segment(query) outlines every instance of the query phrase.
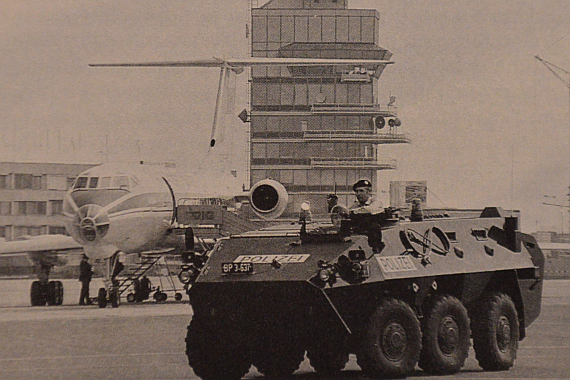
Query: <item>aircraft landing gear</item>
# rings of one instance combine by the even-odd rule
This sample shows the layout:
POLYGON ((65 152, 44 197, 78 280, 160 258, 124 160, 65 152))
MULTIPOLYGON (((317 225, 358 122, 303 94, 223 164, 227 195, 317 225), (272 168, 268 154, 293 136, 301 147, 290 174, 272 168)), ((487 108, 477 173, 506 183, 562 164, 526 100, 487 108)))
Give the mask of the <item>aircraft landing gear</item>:
POLYGON ((61 281, 50 281, 46 283, 37 280, 32 282, 30 293, 31 305, 34 306, 40 306, 51 305, 49 306, 55 305, 57 306, 62 305, 64 292, 63 289, 63 285, 61 281))

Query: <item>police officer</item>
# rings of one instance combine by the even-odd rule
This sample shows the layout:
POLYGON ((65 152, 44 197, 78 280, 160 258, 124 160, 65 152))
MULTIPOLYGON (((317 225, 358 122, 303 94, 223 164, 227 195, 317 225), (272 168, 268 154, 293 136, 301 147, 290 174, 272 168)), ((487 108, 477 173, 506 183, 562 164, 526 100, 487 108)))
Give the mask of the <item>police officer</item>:
POLYGON ((89 296, 89 287, 92 277, 93 273, 91 265, 89 264, 87 256, 83 253, 82 259, 80 263, 80 272, 79 281, 82 283, 80 295, 79 305, 91 305, 92 302, 89 296))
POLYGON ((373 215, 378 214, 384 211, 383 207, 382 202, 375 199, 372 194, 372 185, 370 181, 363 179, 361 179, 353 185, 353 190, 355 194, 356 199, 349 209, 349 212, 353 214, 369 214, 373 215))

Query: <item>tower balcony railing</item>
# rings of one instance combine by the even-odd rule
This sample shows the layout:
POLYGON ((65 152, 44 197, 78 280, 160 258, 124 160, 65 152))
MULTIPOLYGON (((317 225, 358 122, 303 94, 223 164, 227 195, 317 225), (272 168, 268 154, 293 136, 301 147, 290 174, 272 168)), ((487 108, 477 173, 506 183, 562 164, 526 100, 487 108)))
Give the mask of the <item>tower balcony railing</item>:
POLYGON ((313 157, 311 160, 311 166, 315 168, 329 168, 333 167, 340 168, 354 168, 361 169, 363 168, 380 170, 393 169, 397 169, 397 162, 395 159, 387 158, 377 158, 355 157, 313 157))
POLYGON ((396 108, 392 106, 388 107, 382 107, 378 104, 343 103, 313 103, 310 107, 311 113, 324 113, 328 114, 331 113, 354 114, 370 114, 379 115, 387 117, 397 117, 396 108))
POLYGON ((387 158, 350 157, 339 158, 337 157, 312 157, 310 158, 256 158, 252 159, 251 165, 257 169, 289 169, 293 168, 302 169, 329 168, 362 169, 367 169, 384 170, 397 168, 397 162, 395 159, 387 158))
POLYGON ((402 143, 410 143, 411 141, 409 137, 405 134, 399 133, 398 134, 394 128, 385 133, 375 132, 371 130, 317 130, 305 131, 302 138, 306 141, 316 141, 359 142, 365 142, 377 144, 402 143))

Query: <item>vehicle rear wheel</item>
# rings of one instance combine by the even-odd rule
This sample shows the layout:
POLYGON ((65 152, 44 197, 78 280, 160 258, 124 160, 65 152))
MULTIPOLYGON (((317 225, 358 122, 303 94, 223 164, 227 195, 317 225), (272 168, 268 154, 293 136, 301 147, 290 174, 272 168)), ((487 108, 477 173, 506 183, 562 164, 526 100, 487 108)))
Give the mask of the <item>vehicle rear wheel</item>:
POLYGON ((205 380, 239 380, 248 372, 251 365, 244 352, 245 350, 238 345, 221 338, 226 338, 223 328, 208 323, 204 323, 201 319, 194 316, 188 328, 186 340, 186 352, 189 364, 196 375, 205 380))
POLYGON ((436 298, 423 321, 423 330, 422 349, 419 361, 419 367, 431 374, 450 374, 457 373, 464 364, 469 352, 471 334, 470 327, 470 323, 467 311, 462 303, 457 298, 447 295, 436 298))
POLYGON ((313 347, 307 351, 307 357, 309 358, 311 366, 314 368, 318 375, 329 377, 339 374, 344 368, 349 359, 349 353, 341 348, 331 347, 313 347))
POLYGON ((519 335, 519 328, 518 315, 514 304, 511 298, 507 294, 496 292, 489 295, 484 298, 474 314, 472 326, 474 348, 479 365, 486 371, 496 371, 507 370, 513 366, 515 360, 518 347, 519 335))
POLYGON ((421 347, 421 332, 419 320, 414 312, 407 303, 396 299, 385 299, 373 313, 363 333, 362 344, 357 353, 357 361, 363 372, 370 377, 405 377, 414 370, 419 358, 421 347))
POLYGON ((34 306, 44 306, 46 303, 46 299, 44 294, 44 290, 42 285, 39 280, 38 282, 37 280, 32 282, 30 293, 31 305, 34 306))
POLYGON ((97 301, 99 308, 105 308, 107 305, 107 292, 105 288, 100 288, 98 292, 97 301))

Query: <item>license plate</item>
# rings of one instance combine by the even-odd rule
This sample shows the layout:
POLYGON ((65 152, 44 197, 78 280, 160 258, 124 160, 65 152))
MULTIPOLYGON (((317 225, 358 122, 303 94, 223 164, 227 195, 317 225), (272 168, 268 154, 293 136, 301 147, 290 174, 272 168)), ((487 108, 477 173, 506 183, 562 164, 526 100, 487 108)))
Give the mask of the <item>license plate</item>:
POLYGON ((228 263, 222 263, 221 267, 222 269, 222 274, 249 274, 253 273, 253 264, 251 263, 235 263, 232 262, 228 263))

